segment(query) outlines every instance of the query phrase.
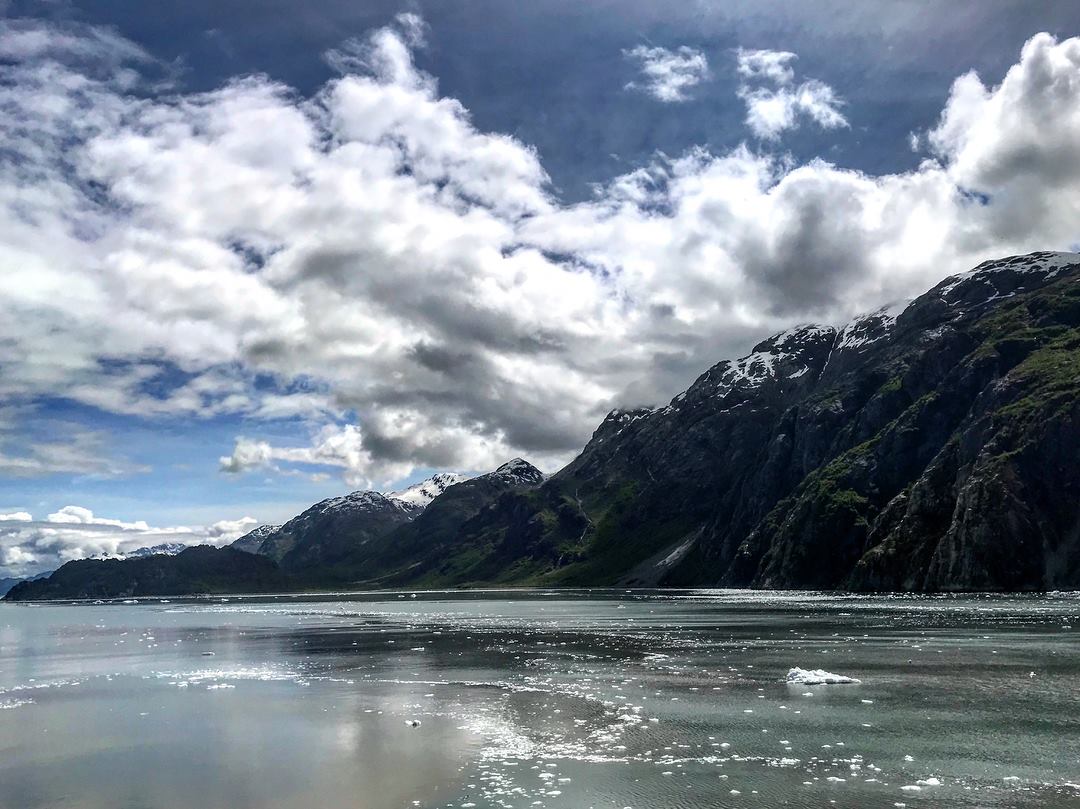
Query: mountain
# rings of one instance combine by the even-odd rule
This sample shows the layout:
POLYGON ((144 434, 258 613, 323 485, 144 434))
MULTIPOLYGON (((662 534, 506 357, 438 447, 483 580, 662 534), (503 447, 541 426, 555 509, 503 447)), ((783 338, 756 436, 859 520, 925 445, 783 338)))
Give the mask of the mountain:
POLYGON ((502 495, 527 491, 541 484, 545 477, 535 466, 517 457, 494 471, 454 484, 437 497, 415 518, 367 545, 357 546, 339 560, 335 574, 352 586, 391 586, 402 582, 434 584, 446 578, 448 574, 442 564, 451 558, 459 564, 469 551, 459 540, 470 520, 484 509, 498 502, 502 495))
POLYGON ((400 492, 387 494, 371 491, 359 491, 321 501, 281 526, 262 526, 233 543, 234 547, 268 556, 281 564, 283 569, 294 571, 332 567, 371 541, 387 534, 395 528, 409 522, 423 512, 428 505, 455 484, 465 480, 464 476, 452 473, 439 473, 400 492))
POLYGON ((280 529, 282 525, 271 525, 261 525, 232 542, 228 547, 238 550, 250 553, 259 553, 262 545, 266 538, 280 529))
POLYGON ((742 359, 719 362, 663 408, 611 412, 576 459, 537 488, 505 495, 469 520, 444 545, 441 584, 509 581, 542 584, 618 584, 929 591, 1046 589, 1080 586, 1080 271, 1080 255, 1042 252, 984 263, 969 273, 951 277, 900 310, 880 310, 839 328, 805 325, 764 340, 742 359))
POLYGON ((134 591, 144 579, 142 568, 74 568, 70 565, 152 565, 155 577, 179 588, 279 586, 285 576, 290 587, 468 586, 482 584, 696 586, 920 591, 1076 589, 1080 581, 1080 254, 1042 252, 991 261, 947 279, 907 305, 881 309, 840 327, 803 325, 763 340, 747 356, 714 365, 664 407, 610 412, 577 458, 549 479, 521 458, 468 481, 430 481, 394 496, 362 491, 318 503, 277 529, 265 527, 257 555, 229 549, 230 557, 204 556, 194 566, 179 562, 200 547, 179 554, 112 562, 70 563, 36 586, 20 583, 8 597, 63 597, 104 589, 134 591), (237 580, 227 585, 229 564, 237 564, 237 580))
POLYGON ((543 481, 541 472, 517 458, 489 474, 468 480, 456 475, 439 475, 413 487, 409 498, 360 491, 319 502, 282 526, 261 526, 222 549, 199 545, 174 555, 134 553, 125 558, 72 561, 35 586, 20 584, 7 596, 11 600, 99 598, 196 593, 249 592, 342 586, 369 575, 374 568, 365 564, 371 555, 394 555, 387 550, 403 539, 392 538, 395 530, 409 525, 413 520, 431 513, 424 523, 428 528, 452 532, 467 518, 500 494, 543 481))
POLYGON ((11 577, 7 578, 0 578, 0 598, 3 598, 10 590, 23 581, 34 581, 49 577, 54 571, 42 571, 30 577, 20 578, 11 577))
POLYGON ((464 475, 453 473, 438 473, 430 478, 407 488, 399 492, 392 492, 388 497, 416 505, 424 508, 451 486, 461 483, 467 479, 464 475))
POLYGON ((287 589, 289 583, 272 560, 228 548, 194 546, 174 555, 158 555, 121 559, 89 559, 68 562, 46 579, 20 582, 5 595, 6 600, 19 601, 24 600, 110 598, 221 593, 263 592, 287 589))
POLYGON ((257 552, 279 562, 283 569, 311 568, 335 564, 355 546, 362 545, 411 520, 424 510, 421 506, 372 491, 358 491, 346 495, 327 499, 312 506, 267 536, 257 552))
POLYGON ((123 555, 124 558, 139 558, 152 555, 176 555, 191 546, 179 543, 163 543, 156 545, 139 548, 123 555))

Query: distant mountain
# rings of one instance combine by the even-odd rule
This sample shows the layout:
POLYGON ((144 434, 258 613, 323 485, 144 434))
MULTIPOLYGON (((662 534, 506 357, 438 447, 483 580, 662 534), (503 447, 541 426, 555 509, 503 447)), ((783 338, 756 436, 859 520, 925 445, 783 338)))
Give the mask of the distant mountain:
POLYGON ((387 586, 402 582, 437 582, 445 576, 442 566, 450 560, 459 560, 469 552, 457 542, 467 522, 507 493, 528 491, 543 482, 544 476, 535 466, 517 457, 490 473, 466 480, 449 487, 431 502, 422 513, 369 544, 355 546, 338 561, 333 575, 352 586, 387 586))
POLYGON ((279 530, 283 526, 277 525, 261 525, 231 543, 229 547, 238 550, 250 553, 259 553, 264 540, 269 536, 279 530))
POLYGON ((191 546, 180 543, 163 543, 155 545, 144 547, 122 554, 123 558, 140 558, 153 555, 176 555, 191 546))
POLYGON ((384 552, 394 530, 433 510, 443 525, 455 525, 500 493, 541 481, 544 477, 529 464, 518 458, 490 473, 468 481, 460 475, 440 474, 407 490, 401 496, 362 491, 321 501, 281 526, 262 525, 224 549, 198 546, 170 556, 153 552, 161 545, 121 558, 69 562, 39 586, 14 588, 10 600, 62 598, 89 598, 213 592, 240 592, 341 586, 369 574, 362 564, 370 552, 384 552))
POLYGON ((46 579, 20 582, 4 597, 8 600, 85 599, 138 597, 143 596, 260 592, 288 589, 288 582, 273 561, 256 555, 227 548, 195 546, 174 555, 158 555, 121 559, 88 559, 68 562, 46 579))
POLYGON ((438 496, 466 478, 453 473, 441 473, 399 492, 387 494, 371 491, 359 491, 321 501, 279 527, 263 526, 237 541, 234 545, 269 557, 280 563, 284 570, 297 571, 333 566, 369 542, 414 519, 438 496))
POLYGON ((53 571, 44 571, 29 577, 21 578, 0 578, 0 600, 16 585, 23 581, 34 581, 49 577, 53 571))
POLYGON ((394 499, 374 491, 360 491, 321 501, 287 522, 277 530, 268 535, 260 547, 259 553, 277 561, 286 570, 332 565, 356 545, 361 545, 412 519, 423 510, 421 506, 394 499))

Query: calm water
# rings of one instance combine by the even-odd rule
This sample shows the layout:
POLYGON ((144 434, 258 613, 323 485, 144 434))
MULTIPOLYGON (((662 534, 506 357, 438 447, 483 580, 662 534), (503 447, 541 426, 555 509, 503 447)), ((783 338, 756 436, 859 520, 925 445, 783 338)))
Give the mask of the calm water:
POLYGON ((314 601, 293 597, 64 606, 0 605, 0 807, 198 808, 427 807, 922 807, 1080 807, 1080 596, 909 598, 701 591, 680 593, 596 591, 352 596, 314 601), (790 686, 783 681, 792 665, 858 677, 860 685, 790 686))

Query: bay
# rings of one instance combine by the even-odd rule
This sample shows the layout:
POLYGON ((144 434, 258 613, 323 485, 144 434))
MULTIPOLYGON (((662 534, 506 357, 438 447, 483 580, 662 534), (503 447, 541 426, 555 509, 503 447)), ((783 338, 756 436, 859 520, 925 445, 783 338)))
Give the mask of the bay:
POLYGON ((0 807, 262 808, 355 807, 845 807, 1074 807, 1080 805, 1080 598, 1076 594, 892 597, 799 592, 540 590, 176 599, 87 604, 0 605, 0 807), (785 682, 793 666, 847 675, 858 683, 807 686, 785 682))

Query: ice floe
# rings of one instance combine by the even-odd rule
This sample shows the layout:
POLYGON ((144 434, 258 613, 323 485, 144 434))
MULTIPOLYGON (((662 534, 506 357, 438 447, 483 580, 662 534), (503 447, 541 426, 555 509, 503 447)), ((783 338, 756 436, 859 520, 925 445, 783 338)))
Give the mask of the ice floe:
POLYGON ((849 676, 831 673, 821 669, 811 670, 795 667, 790 669, 785 679, 789 684, 812 685, 835 684, 848 684, 859 683, 859 680, 849 676))

